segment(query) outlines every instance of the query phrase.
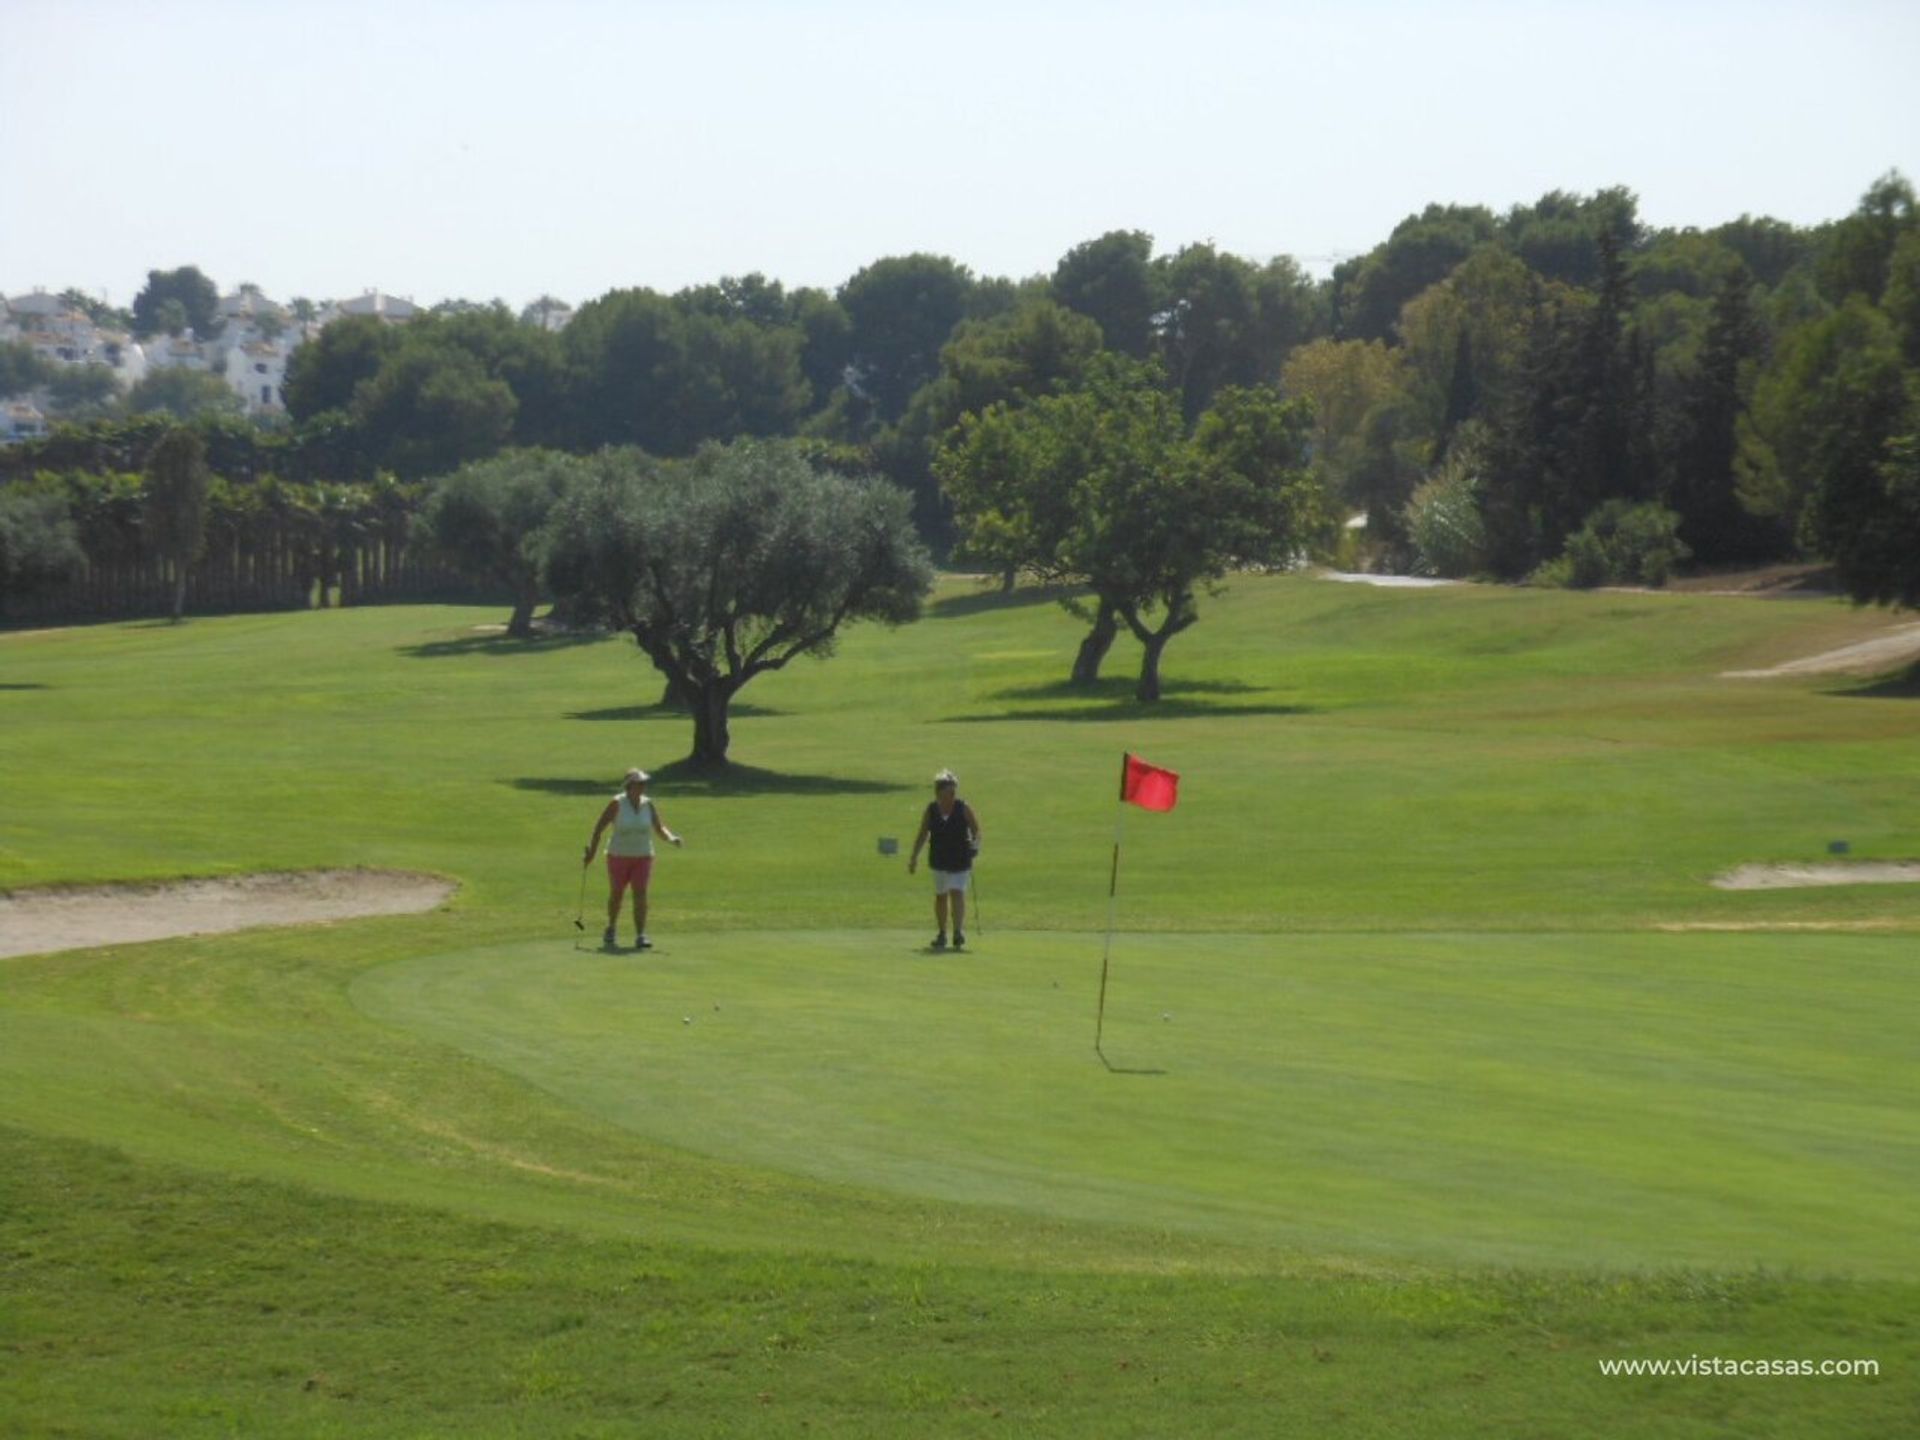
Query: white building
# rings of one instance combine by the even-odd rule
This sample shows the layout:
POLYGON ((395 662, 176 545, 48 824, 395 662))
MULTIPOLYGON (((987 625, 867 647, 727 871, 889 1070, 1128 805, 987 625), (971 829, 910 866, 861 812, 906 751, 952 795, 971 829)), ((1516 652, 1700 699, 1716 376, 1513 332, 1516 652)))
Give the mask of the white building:
POLYGON ((46 362, 69 365, 100 365, 111 369, 120 388, 127 391, 145 375, 147 366, 143 349, 125 332, 101 329, 84 311, 70 305, 64 298, 40 290, 0 301, 0 341, 26 344, 46 362))
POLYGON ((40 437, 48 434, 48 426, 44 414, 30 401, 18 399, 0 402, 0 444, 11 443, 40 437))
POLYGON ((393 296, 374 290, 369 290, 362 295, 348 300, 332 302, 322 314, 321 324, 329 323, 333 320, 355 316, 370 315, 395 323, 403 323, 414 318, 420 311, 410 299, 393 296))
POLYGON ((282 414, 285 409, 283 390, 287 365, 295 344, 283 340, 260 340, 244 343, 227 350, 225 357, 224 379, 253 414, 282 414))

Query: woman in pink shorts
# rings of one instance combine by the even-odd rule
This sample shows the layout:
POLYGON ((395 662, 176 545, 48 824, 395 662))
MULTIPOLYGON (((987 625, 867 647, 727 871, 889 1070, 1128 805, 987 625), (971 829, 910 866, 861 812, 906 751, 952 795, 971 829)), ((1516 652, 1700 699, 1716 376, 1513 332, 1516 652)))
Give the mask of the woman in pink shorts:
POLYGON ((608 827, 613 829, 607 855, 609 886, 608 920, 602 944, 611 949, 617 945, 617 926, 624 893, 631 887, 637 949, 652 948, 647 932, 649 879, 653 861, 655 834, 678 848, 683 838, 668 829, 645 790, 651 776, 636 767, 627 772, 622 793, 609 802, 601 814, 582 861, 590 864, 608 827))

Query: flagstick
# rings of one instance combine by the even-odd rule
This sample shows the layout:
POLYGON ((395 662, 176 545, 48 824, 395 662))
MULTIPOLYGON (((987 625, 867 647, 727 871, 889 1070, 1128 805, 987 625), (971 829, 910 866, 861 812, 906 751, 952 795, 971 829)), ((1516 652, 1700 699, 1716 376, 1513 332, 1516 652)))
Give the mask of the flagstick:
POLYGON ((1107 985, 1111 945, 1115 923, 1117 900, 1117 878, 1126 812, 1126 805, 1123 799, 1118 808, 1110 880, 1109 903, 1096 1024, 1096 1053, 1105 1058, 1101 1047, 1104 1017, 1104 1002, 1107 985))

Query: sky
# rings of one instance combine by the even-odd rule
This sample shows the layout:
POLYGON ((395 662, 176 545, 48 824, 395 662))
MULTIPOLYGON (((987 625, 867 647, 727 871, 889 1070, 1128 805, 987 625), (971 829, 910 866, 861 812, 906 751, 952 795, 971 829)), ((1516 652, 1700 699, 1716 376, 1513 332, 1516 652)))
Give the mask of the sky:
POLYGON ((624 285, 669 291, 755 270, 793 285, 836 286, 875 258, 924 250, 952 256, 983 276, 1047 274, 1070 247, 1116 228, 1148 231, 1163 252, 1200 240, 1255 259, 1290 253, 1315 273, 1384 239, 1398 220, 1436 201, 1506 208, 1553 190, 1633 189, 1647 224, 1706 227, 1751 212, 1806 225, 1841 216, 1890 168, 1920 182, 1920 4, 1877 0, 1459 3, 1050 0, 915 3, 911 0, 385 0, 0 0, 0 294, 75 286, 127 305, 152 269, 195 264, 225 289, 250 280, 275 297, 341 298, 377 288, 428 304, 452 297, 522 304, 545 292, 576 303, 624 285))

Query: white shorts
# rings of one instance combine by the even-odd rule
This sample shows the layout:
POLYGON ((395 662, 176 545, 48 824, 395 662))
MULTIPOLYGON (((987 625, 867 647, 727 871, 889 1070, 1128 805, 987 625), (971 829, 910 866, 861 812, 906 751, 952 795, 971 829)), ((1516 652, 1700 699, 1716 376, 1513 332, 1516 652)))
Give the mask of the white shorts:
POLYGON ((949 871, 935 868, 931 870, 936 894, 963 893, 968 889, 971 870, 949 871))

